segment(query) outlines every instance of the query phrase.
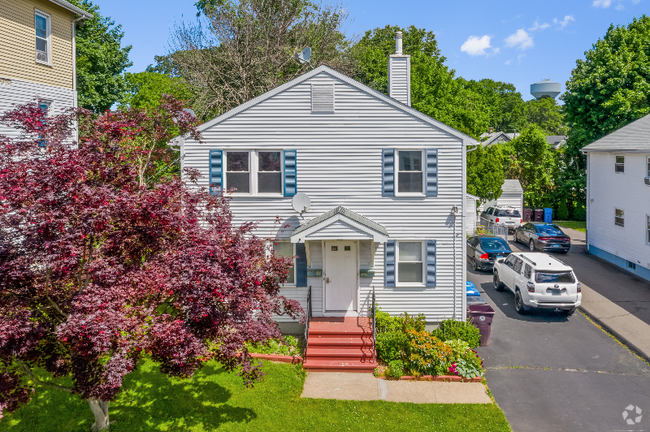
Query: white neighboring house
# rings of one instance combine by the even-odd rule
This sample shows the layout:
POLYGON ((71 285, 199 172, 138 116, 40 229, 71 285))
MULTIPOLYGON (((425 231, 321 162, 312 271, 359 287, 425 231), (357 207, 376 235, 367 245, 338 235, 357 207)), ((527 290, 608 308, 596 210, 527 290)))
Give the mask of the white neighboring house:
POLYGON ((477 224, 478 215, 477 208, 477 203, 481 199, 477 197, 468 193, 467 192, 466 197, 465 220, 466 234, 473 235, 475 231, 477 224))
MULTIPOLYGON (((236 187, 231 204, 236 223, 259 221, 257 235, 276 239, 274 249, 285 256, 296 256, 294 269, 281 293, 306 305, 308 289, 312 290, 313 315, 317 317, 364 316, 368 314, 373 286, 376 291, 376 301, 384 311, 391 313, 425 313, 428 323, 450 318, 465 319, 465 239, 462 216, 465 212, 465 150, 467 145, 476 145, 475 140, 410 107, 410 58, 399 51, 388 60, 390 98, 326 66, 320 66, 289 82, 203 124, 200 128, 205 144, 181 138, 174 143, 181 146, 182 166, 198 169, 204 175, 201 185, 214 191, 236 187), (311 201, 311 208, 303 216, 292 210, 292 197, 297 193, 306 193, 311 201), (276 224, 276 216, 282 219, 283 224, 276 224)), ((277 317, 281 323, 289 318, 277 317)))
POLYGON ((490 207, 501 206, 512 207, 518 210, 523 216, 524 192, 519 180, 513 179, 506 179, 502 187, 502 193, 499 199, 487 201, 482 207, 486 208, 490 207))
POLYGON ((587 245, 589 252, 615 264, 641 277, 650 281, 650 114, 586 146, 582 150, 587 156, 587 245))

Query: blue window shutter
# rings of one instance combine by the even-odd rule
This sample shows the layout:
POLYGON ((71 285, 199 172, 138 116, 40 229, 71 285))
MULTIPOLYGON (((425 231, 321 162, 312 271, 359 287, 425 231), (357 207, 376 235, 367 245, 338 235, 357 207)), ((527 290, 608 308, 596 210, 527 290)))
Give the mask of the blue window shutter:
POLYGON ((432 148, 428 148, 426 151, 426 196, 434 197, 438 196, 438 149, 432 148))
POLYGON ((296 243, 296 251, 295 278, 297 287, 307 287, 307 269, 306 246, 304 243, 296 243))
POLYGON ((436 287, 436 240, 426 240, 426 287, 436 287))
POLYGON ((382 196, 395 196, 395 149, 389 148, 382 150, 382 196))
POLYGON ((284 165, 283 169, 284 173, 284 197, 290 197, 296 195, 297 191, 297 150, 284 150, 284 165))
POLYGON ((396 257, 396 240, 387 240, 385 247, 385 287, 395 287, 396 283, 396 273, 395 269, 396 263, 395 257, 396 257))
POLYGON ((215 194, 223 187, 223 150, 209 150, 209 171, 210 193, 215 194))

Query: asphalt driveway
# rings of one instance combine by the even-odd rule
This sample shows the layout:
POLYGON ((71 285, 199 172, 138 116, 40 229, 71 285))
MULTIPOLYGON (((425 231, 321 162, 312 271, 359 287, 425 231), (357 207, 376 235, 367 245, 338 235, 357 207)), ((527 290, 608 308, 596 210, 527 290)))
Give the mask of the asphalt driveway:
MULTIPOLYGON (((514 431, 650 431, 650 366, 601 330, 578 312, 570 318, 551 311, 535 311, 523 316, 515 312, 512 294, 508 291, 498 292, 493 288, 491 273, 470 271, 467 275, 495 310, 491 341, 489 347, 481 347, 478 351, 485 361, 487 382, 496 401, 504 411, 514 431), (623 413, 630 404, 635 412, 624 419, 623 413), (641 418, 636 412, 636 406, 642 410, 641 418), (627 424, 629 418, 634 424, 627 424)), ((599 274, 589 260, 585 268, 573 267, 580 280, 588 273, 599 274)), ((573 249, 563 260, 571 265, 572 255, 581 253, 578 247, 573 249)))

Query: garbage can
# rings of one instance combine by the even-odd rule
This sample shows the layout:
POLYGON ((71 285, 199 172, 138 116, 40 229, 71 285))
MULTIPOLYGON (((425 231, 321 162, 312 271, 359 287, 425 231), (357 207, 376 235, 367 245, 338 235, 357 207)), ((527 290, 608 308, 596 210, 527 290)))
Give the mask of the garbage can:
POLYGON ((495 310, 488 304, 472 304, 467 307, 467 311, 473 325, 478 328, 481 336, 480 342, 480 346, 485 346, 489 345, 490 339, 491 325, 495 310))
POLYGON ((534 212, 533 217, 534 215, 534 221, 537 222, 541 222, 543 221, 544 213, 543 209, 535 209, 534 212))
POLYGON ((487 305, 487 301, 481 296, 473 296, 468 294, 466 297, 466 303, 469 309, 470 304, 471 305, 487 305))
POLYGON ((473 282, 467 280, 466 285, 466 295, 469 296, 480 296, 480 293, 473 282))
POLYGON ((525 222, 529 222, 532 220, 532 216, 533 210, 530 208, 524 208, 523 213, 523 221, 525 222))
POLYGON ((552 223, 553 208, 544 208, 544 222, 548 223, 552 223))

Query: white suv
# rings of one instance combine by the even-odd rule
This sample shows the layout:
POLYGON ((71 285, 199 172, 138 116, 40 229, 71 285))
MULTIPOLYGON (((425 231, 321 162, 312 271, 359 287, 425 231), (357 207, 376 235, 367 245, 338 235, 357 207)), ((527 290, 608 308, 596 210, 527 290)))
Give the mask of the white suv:
POLYGON ((493 273, 493 280, 495 289, 500 292, 505 286, 515 294, 515 307, 518 313, 522 314, 533 308, 558 309, 570 316, 581 303, 581 285, 578 281, 571 267, 567 265, 555 257, 544 253, 528 253, 514 252, 504 259, 497 260, 494 265, 493 273))
POLYGON ((482 223, 484 219, 488 225, 493 224, 497 224, 507 226, 511 231, 522 225, 523 221, 520 211, 518 209, 511 207, 500 206, 498 207, 490 207, 481 214, 482 223))

